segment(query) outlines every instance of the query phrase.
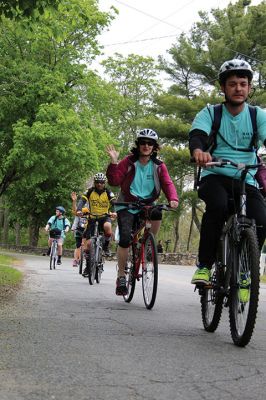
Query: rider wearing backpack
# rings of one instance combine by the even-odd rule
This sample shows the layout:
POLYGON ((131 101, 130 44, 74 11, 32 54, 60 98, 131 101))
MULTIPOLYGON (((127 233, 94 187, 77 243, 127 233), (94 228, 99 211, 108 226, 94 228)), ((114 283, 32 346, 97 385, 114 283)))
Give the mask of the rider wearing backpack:
MULTIPOLYGON (((240 172, 229 166, 222 168, 204 168, 205 164, 214 158, 230 159, 236 163, 253 164, 257 163, 257 157, 253 132, 255 124, 252 120, 252 112, 246 102, 251 89, 251 82, 254 75, 250 65, 245 60, 235 59, 224 62, 219 71, 219 81, 225 100, 220 108, 220 112, 218 132, 214 132, 215 106, 207 106, 195 116, 189 136, 189 145, 191 154, 198 166, 203 167, 197 195, 206 203, 206 209, 203 215, 201 227, 197 269, 193 276, 191 283, 196 284, 205 284, 210 282, 210 270, 214 262, 218 243, 222 228, 228 213, 228 200, 239 193, 239 182, 240 172)), ((262 247, 266 236, 266 207, 264 199, 258 188, 255 178, 256 170, 251 170, 246 179, 247 203, 247 217, 255 219, 257 226, 257 235, 260 248, 262 247)), ((256 122, 257 138, 261 143, 266 144, 266 112, 259 107, 256 107, 256 122)))
POLYGON ((49 231, 48 248, 47 255, 50 255, 51 247, 52 242, 55 234, 61 235, 60 236, 58 240, 58 255, 57 264, 59 265, 61 264, 61 260, 63 244, 65 237, 65 233, 69 231, 70 227, 70 221, 65 217, 64 216, 65 212, 65 208, 61 206, 57 206, 56 209, 56 214, 50 217, 45 228, 46 231, 49 231))

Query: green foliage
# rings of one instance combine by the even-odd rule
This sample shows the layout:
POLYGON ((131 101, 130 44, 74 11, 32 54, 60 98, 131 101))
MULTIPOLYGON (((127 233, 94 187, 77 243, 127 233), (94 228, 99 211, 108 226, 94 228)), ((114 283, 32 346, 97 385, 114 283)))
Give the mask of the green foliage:
POLYGON ((120 105, 117 110, 119 111, 119 120, 116 121, 117 131, 119 140, 122 145, 122 152, 128 151, 134 141, 136 129, 141 126, 142 119, 152 113, 151 108, 154 96, 161 92, 161 86, 157 78, 158 69, 154 61, 151 57, 145 57, 133 54, 124 57, 120 54, 116 53, 114 57, 109 57, 102 63, 105 69, 105 73, 114 87, 120 95, 120 105))
POLYGON ((42 15, 47 8, 56 9, 60 1, 61 0, 1 0, 0 7, 0 13, 6 17, 12 19, 18 19, 22 17, 38 17, 38 15, 42 15))

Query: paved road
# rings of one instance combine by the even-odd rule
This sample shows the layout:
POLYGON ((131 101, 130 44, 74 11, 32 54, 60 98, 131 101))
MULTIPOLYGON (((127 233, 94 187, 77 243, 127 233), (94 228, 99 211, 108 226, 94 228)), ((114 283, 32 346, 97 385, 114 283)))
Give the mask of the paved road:
POLYGON ((23 256, 26 278, 22 289, 12 301, 0 307, 0 400, 125 400, 193 400, 217 398, 223 400, 243 400, 252 399, 261 400, 265 398, 266 358, 266 285, 262 285, 260 306, 255 333, 251 343, 244 349, 233 345, 229 334, 228 315, 226 310, 216 334, 206 333, 202 328, 198 296, 189 282, 193 271, 191 267, 160 266, 159 292, 154 309, 150 311, 145 309, 139 283, 132 304, 126 304, 121 298, 114 295, 115 263, 107 262, 101 284, 92 286, 71 267, 71 260, 64 259, 63 265, 54 271, 48 270, 48 257, 23 256))

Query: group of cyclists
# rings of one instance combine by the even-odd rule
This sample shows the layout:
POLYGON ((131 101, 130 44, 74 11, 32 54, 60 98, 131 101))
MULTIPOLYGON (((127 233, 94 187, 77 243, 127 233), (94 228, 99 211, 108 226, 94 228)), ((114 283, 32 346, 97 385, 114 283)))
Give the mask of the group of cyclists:
MULTIPOLYGON (((195 163, 202 168, 198 189, 199 198, 205 202, 206 208, 202 218, 197 267, 190 283, 198 285, 210 283, 210 271, 214 262, 220 235, 228 214, 229 199, 240 193, 238 182, 240 172, 229 166, 222 168, 206 168, 206 164, 215 157, 229 159, 238 163, 257 164, 257 149, 253 142, 253 126, 247 100, 250 93, 253 72, 249 63, 238 58, 223 63, 220 69, 218 78, 224 98, 221 109, 219 130, 214 142, 210 146, 213 130, 214 106, 208 105, 196 115, 189 133, 189 149, 195 163)), ((71 229, 75 231, 76 245, 73 266, 77 265, 79 254, 78 250, 83 239, 88 244, 93 226, 93 215, 102 215, 101 224, 104 234, 104 252, 109 255, 109 245, 112 235, 111 219, 116 217, 119 230, 119 240, 117 249, 118 271, 116 282, 116 295, 127 295, 125 269, 133 224, 140 210, 132 210, 122 206, 115 206, 113 193, 106 186, 107 181, 112 186, 120 187, 117 202, 127 202, 141 200, 148 204, 154 203, 162 190, 166 197, 170 207, 174 209, 178 207, 178 197, 175 186, 169 175, 166 165, 157 157, 160 147, 157 134, 153 129, 146 128, 137 132, 135 143, 128 156, 119 161, 119 153, 113 145, 108 145, 106 150, 110 160, 106 173, 97 173, 94 177, 94 185, 85 192, 79 199, 72 193, 73 209, 75 219, 71 229), (90 222, 87 226, 85 216, 91 214, 90 222)), ((256 220, 259 247, 262 248, 266 235, 266 210, 265 201, 254 178, 255 171, 248 174, 246 179, 247 197, 247 216, 256 220)), ((60 205, 56 210, 56 215, 50 218, 45 229, 62 229, 59 253, 61 257, 64 235, 71 227, 69 220, 64 217, 65 209, 60 205)), ((266 113, 261 107, 256 107, 256 123, 258 140, 262 145, 266 145, 266 113)), ((160 228, 163 213, 156 211, 151 217, 151 231, 155 236, 160 228)), ((246 286, 242 295, 243 303, 247 297, 248 286, 246 286)), ((89 247, 85 247, 85 251, 89 251, 89 247)))

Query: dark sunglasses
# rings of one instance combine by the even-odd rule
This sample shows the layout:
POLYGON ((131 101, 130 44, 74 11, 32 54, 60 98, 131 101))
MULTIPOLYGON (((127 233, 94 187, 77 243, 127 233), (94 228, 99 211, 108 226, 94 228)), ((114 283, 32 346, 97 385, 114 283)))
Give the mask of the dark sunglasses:
POLYGON ((152 141, 143 140, 139 140, 139 145, 143 145, 154 146, 154 142, 152 141))
POLYGON ((104 184, 105 184, 105 181, 103 181, 95 180, 96 185, 97 183, 104 184))

